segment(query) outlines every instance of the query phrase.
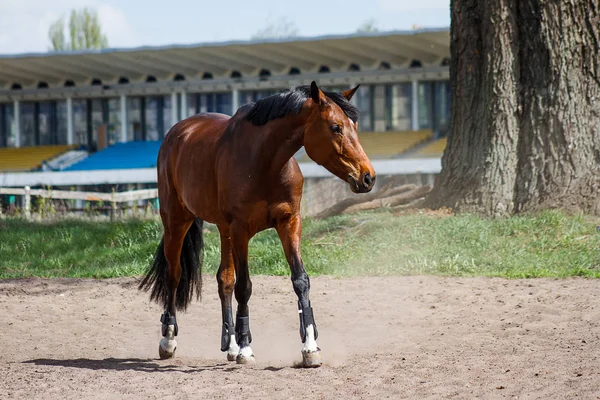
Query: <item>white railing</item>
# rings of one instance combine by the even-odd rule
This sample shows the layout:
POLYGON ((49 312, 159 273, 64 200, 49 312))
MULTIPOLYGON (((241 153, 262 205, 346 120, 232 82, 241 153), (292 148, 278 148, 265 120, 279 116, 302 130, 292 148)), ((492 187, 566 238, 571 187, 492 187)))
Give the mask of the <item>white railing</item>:
POLYGON ((158 197, 158 189, 146 189, 133 191, 123 192, 100 193, 94 192, 57 190, 32 189, 28 186, 22 188, 8 188, 0 187, 0 195, 15 195, 24 197, 24 214, 27 219, 31 219, 31 196, 37 196, 49 199, 61 199, 91 201, 101 201, 111 203, 111 220, 116 214, 117 203, 121 203, 141 200, 154 199, 158 197))

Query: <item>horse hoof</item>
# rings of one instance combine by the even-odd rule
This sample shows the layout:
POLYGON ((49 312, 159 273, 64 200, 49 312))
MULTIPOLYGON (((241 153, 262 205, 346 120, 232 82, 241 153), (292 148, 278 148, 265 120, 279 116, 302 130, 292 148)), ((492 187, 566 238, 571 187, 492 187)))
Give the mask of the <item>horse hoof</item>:
POLYGON ((245 346, 241 348, 240 348, 239 352, 237 355, 236 360, 237 364, 254 364, 255 360, 254 355, 250 347, 251 346, 245 346))
POLYGON ((247 357, 238 355, 236 358, 236 363, 239 364, 254 364, 256 363, 255 358, 254 356, 247 357))
POLYGON ((162 347, 159 343, 159 355, 160 359, 166 359, 173 358, 175 354, 176 347, 174 348, 173 348, 172 352, 169 351, 162 348, 162 347))
POLYGON ((302 367, 307 368, 313 368, 320 367, 322 364, 321 354, 320 350, 316 350, 318 351, 306 352, 302 352, 303 360, 302 367))

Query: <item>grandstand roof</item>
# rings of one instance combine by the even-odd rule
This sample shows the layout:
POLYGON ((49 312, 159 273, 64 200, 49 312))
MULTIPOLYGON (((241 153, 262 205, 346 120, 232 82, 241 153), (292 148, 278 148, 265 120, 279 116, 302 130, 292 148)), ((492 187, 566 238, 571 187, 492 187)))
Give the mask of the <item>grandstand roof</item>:
POLYGON ((68 79, 78 85, 88 85, 95 79, 107 83, 114 83, 125 77, 131 82, 145 81, 150 75, 158 80, 171 80, 177 75, 190 79, 199 79, 208 72, 214 77, 230 77, 234 71, 244 76, 256 76, 267 71, 273 75, 289 74, 292 67, 304 73, 320 72, 324 67, 332 72, 346 71, 350 68, 365 70, 375 70, 384 62, 388 68, 407 67, 416 59, 422 66, 439 66, 445 58, 449 57, 449 29, 443 28, 354 34, 253 41, 235 41, 121 49, 110 49, 70 52, 32 53, 13 55, 0 55, 0 87, 10 88, 15 82, 24 87, 35 87, 43 82, 52 87, 63 86, 68 79))

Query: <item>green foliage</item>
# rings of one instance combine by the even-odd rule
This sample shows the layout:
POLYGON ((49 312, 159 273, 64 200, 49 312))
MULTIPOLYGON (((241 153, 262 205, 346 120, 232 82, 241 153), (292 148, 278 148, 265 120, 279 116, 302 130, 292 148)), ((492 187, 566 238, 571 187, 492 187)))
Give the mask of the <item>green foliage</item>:
MULTIPOLYGON (((461 276, 495 276, 513 278, 553 277, 560 278, 575 276, 600 277, 600 233, 596 232, 596 223, 581 216, 570 217, 558 212, 546 212, 533 216, 518 216, 505 219, 489 219, 468 215, 446 217, 431 215, 398 215, 384 211, 347 215, 321 220, 304 219, 302 251, 306 268, 311 275, 403 275, 426 274, 461 276)), ((159 220, 128 220, 121 222, 92 222, 69 220, 53 223, 32 223, 19 219, 7 219, 0 222, 0 279, 32 276, 49 277, 89 277, 100 278, 142 275, 151 261, 162 234, 162 226, 159 220)), ((250 243, 249 254, 251 274, 290 275, 276 231, 269 230, 256 235, 250 243)), ((215 274, 220 261, 219 235, 214 225, 205 228, 205 273, 215 274)))
POLYGON ((68 27, 65 27, 65 19, 62 17, 52 24, 49 30, 49 37, 51 44, 50 51, 74 51, 88 49, 100 49, 108 47, 108 42, 107 37, 103 34, 98 17, 96 12, 87 8, 79 10, 72 10, 68 22, 68 27))
POLYGON ((378 32, 379 30, 376 25, 376 23, 375 19, 370 19, 366 21, 357 29, 357 33, 361 33, 378 32))
POLYGON ((270 39, 292 38, 298 36, 298 29, 295 24, 291 21, 284 17, 280 17, 277 21, 273 22, 268 22, 266 27, 261 29, 251 36, 251 40, 270 39))

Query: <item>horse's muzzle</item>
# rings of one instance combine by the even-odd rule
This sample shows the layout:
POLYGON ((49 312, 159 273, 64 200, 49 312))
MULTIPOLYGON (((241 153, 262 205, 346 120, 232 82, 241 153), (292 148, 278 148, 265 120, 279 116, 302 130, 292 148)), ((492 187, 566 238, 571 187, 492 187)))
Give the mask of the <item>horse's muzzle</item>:
POLYGON ((358 180, 351 175, 349 175, 348 180, 349 186, 350 184, 351 190, 355 193, 367 193, 371 191, 375 183, 376 178, 375 176, 371 176, 370 172, 366 172, 362 175, 360 180, 358 180))

